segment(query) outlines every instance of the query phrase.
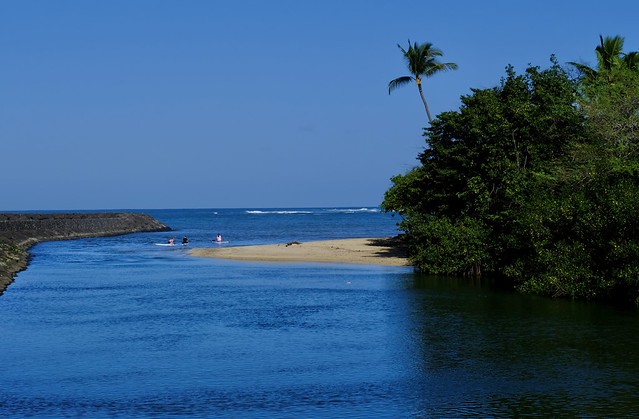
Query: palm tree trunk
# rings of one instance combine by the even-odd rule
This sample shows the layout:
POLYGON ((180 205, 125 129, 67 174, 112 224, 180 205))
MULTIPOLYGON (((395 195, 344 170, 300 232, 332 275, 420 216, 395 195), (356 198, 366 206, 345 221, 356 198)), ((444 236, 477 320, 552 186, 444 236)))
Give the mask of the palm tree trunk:
POLYGON ((423 92, 421 84, 421 80, 418 79, 417 82, 418 89, 425 108, 429 123, 432 123, 432 120, 428 105, 424 95, 423 92))

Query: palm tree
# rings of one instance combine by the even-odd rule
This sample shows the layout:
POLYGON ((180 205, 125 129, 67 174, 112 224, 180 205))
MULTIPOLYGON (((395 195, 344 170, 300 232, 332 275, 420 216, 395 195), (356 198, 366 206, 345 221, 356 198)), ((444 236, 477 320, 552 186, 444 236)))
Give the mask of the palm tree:
POLYGON ((622 61, 624 38, 619 36, 611 37, 607 37, 604 39, 600 34, 600 45, 596 47, 595 51, 597 56, 599 69, 608 72, 621 65, 622 61))
POLYGON ((403 76, 390 81, 388 86, 389 94, 396 88, 415 81, 426 111, 429 122, 432 122, 430 111, 422 89, 422 80, 427 77, 430 77, 439 72, 450 70, 454 70, 458 68, 457 64, 453 63, 442 63, 438 61, 438 57, 442 57, 443 53, 440 49, 435 48, 432 43, 412 44, 409 39, 407 51, 398 44, 397 46, 402 52, 407 62, 408 68, 411 76, 403 76))
POLYGON ((621 68, 625 68, 633 70, 639 70, 639 52, 623 53, 624 38, 618 35, 613 37, 608 37, 603 38, 600 34, 600 43, 595 49, 598 65, 596 70, 584 64, 573 62, 568 63, 572 65, 588 79, 592 80, 601 75, 605 75, 609 81, 612 81, 612 72, 616 69, 621 68))
POLYGON ((624 63, 628 68, 632 70, 639 71, 639 51, 632 51, 634 52, 626 53, 624 56, 624 60, 623 58, 624 63))

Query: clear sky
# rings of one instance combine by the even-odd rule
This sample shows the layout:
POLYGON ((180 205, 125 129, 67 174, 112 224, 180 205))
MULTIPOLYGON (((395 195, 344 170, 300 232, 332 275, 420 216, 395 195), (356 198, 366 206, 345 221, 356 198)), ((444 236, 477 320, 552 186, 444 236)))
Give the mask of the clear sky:
POLYGON ((627 0, 612 2, 543 0, 533 2, 460 0, 456 1, 294 0, 219 1, 191 0, 0 0, 0 210, 203 208, 250 207, 376 206, 380 203, 393 175, 402 174, 417 164, 416 157, 425 144, 421 134, 428 121, 415 86, 406 86, 388 95, 388 81, 408 73, 397 44, 407 45, 407 40, 432 43, 444 52, 443 60, 458 63, 459 70, 428 78, 424 87, 433 115, 459 108, 460 98, 472 89, 497 86, 509 63, 520 73, 530 64, 548 67, 551 53, 562 63, 577 60, 595 66, 594 50, 601 34, 625 36, 625 51, 639 50, 639 1, 627 0))

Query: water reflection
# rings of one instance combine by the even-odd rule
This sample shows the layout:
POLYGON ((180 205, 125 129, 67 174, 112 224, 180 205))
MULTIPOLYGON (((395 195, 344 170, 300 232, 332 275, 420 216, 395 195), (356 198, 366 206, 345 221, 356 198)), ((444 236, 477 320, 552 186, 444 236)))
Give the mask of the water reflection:
POLYGON ((96 245, 95 259, 105 253, 118 263, 105 265, 88 257, 78 263, 75 250, 89 250, 95 242, 85 241, 68 244, 50 243, 39 245, 43 252, 0 300, 1 331, 0 414, 28 416, 370 417, 587 416, 634 416, 637 412, 639 388, 638 317, 634 310, 625 311, 606 306, 517 295, 494 286, 489 280, 474 281, 418 275, 407 269, 357 266, 257 264, 189 258, 180 252, 161 253, 154 247, 133 257, 114 245, 111 253, 96 245))
POLYGON ((484 414, 513 416, 538 414, 549 415, 597 415, 616 416, 637 414, 639 359, 637 353, 637 314, 601 305, 518 295, 496 289, 489 282, 416 275, 412 283, 410 318, 412 331, 415 335, 416 376, 422 396, 420 411, 427 416, 484 414))

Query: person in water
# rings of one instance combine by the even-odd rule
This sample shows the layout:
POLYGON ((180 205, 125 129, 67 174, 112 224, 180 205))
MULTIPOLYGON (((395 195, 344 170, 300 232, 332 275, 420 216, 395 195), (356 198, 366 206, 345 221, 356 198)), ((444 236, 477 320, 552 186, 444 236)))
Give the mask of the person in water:
POLYGON ((187 237, 188 236, 184 236, 184 238, 182 240, 182 245, 187 245, 189 241, 187 237))
POLYGON ((216 242, 222 242, 222 238, 221 234, 217 234, 216 238, 216 242))
POLYGON ((174 238, 172 237, 168 240, 168 244, 171 245, 175 244, 174 243, 174 238))

